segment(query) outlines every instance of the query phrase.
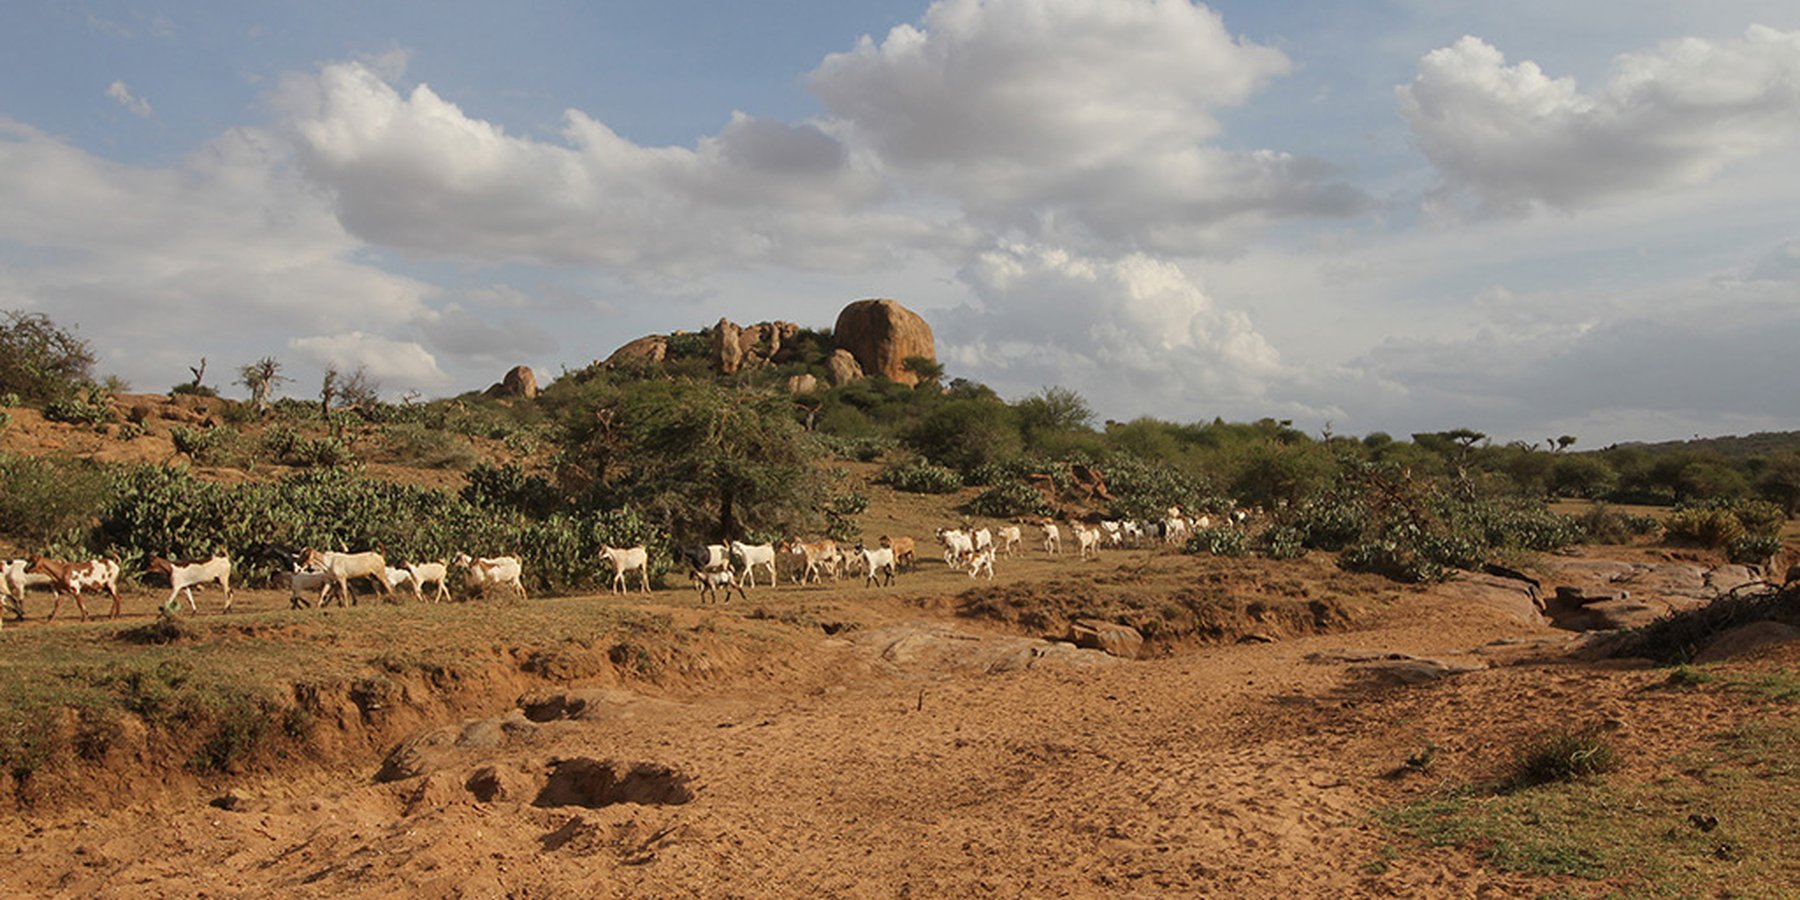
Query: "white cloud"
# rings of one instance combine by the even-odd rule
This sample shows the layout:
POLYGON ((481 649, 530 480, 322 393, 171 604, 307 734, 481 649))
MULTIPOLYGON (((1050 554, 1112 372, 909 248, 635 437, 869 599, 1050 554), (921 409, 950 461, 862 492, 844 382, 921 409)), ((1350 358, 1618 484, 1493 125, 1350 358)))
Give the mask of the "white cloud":
POLYGON ((979 223, 1065 244, 1080 242, 1102 250, 1143 248, 1184 254, 1232 249, 1243 240, 1243 230, 1272 218, 1352 213, 1366 205, 1363 194, 1337 181, 1329 164, 1276 151, 1238 151, 1207 145, 1221 133, 1217 112, 1243 103, 1269 80, 1287 72, 1292 64, 1280 50, 1233 38, 1216 12, 1184 0, 940 0, 927 9, 922 26, 898 25, 879 43, 866 36, 853 50, 828 56, 810 76, 810 85, 834 118, 891 171, 955 200, 979 223))
POLYGON ((116 80, 108 86, 106 93, 108 97, 112 99, 129 112, 141 118, 150 118, 153 114, 152 108, 147 100, 134 95, 123 81, 116 80))
POLYGON ((600 264, 645 272, 765 265, 822 268, 880 265, 909 243, 927 239, 926 222, 868 211, 886 190, 879 177, 857 164, 839 141, 814 124, 773 122, 740 114, 695 148, 637 146, 579 110, 567 110, 562 144, 509 135, 499 126, 469 116, 422 84, 403 97, 377 69, 358 63, 328 65, 316 76, 288 78, 279 100, 308 176, 332 192, 344 227, 372 242, 451 258, 600 264))
POLYGON ((416 342, 394 340, 358 331, 296 338, 289 342, 290 347, 321 368, 333 367, 346 376, 362 368, 385 389, 421 389, 442 387, 449 381, 431 353, 416 342))
POLYGON ((1596 92, 1583 93, 1572 78, 1552 78, 1531 60, 1509 65, 1499 50, 1473 36, 1424 56, 1414 81, 1397 89, 1401 110, 1420 149, 1440 171, 1450 192, 1468 191, 1492 209, 1516 212, 1539 204, 1570 209, 1705 182, 1733 162, 1788 149, 1800 142, 1800 31, 1784 32, 1753 25, 1740 40, 1711 41, 1692 37, 1667 43, 1650 52, 1625 55, 1615 59, 1609 81, 1596 92))
POLYGON ((427 315, 430 285, 359 261, 362 244, 343 232, 326 205, 281 163, 281 149, 268 135, 249 128, 228 132, 169 169, 113 164, 14 121, 0 121, 0 231, 0 299, 0 307, 41 310, 61 322, 78 325, 102 356, 102 369, 152 389, 177 382, 185 367, 203 354, 216 361, 249 360, 285 347, 290 335, 354 329, 372 332, 403 329, 427 315))
POLYGON ((960 273, 981 304, 940 315, 936 333, 943 357, 957 368, 1014 394, 1055 383, 1073 387, 1104 403, 1106 408, 1177 415, 1196 410, 1193 399, 1204 395, 1208 402, 1225 403, 1260 396, 1265 382, 1281 373, 1280 357, 1243 314, 1222 308, 1176 264, 1139 254, 1113 259, 1086 258, 1044 245, 1006 244, 982 254, 960 273))

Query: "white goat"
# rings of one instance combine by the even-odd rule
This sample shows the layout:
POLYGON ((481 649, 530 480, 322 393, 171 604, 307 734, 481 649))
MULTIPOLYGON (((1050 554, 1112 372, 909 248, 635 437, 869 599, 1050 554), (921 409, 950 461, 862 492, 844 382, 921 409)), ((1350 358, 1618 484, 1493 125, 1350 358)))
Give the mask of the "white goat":
POLYGON ((865 587, 873 586, 877 573, 881 573, 884 586, 891 585, 895 576, 896 566, 892 547, 867 548, 859 542, 856 546, 856 552, 864 569, 865 579, 865 587))
POLYGON ((1046 521, 1039 524, 1043 532, 1043 547, 1045 552, 1052 555, 1060 553, 1060 541, 1061 535, 1059 526, 1054 522, 1046 521))
MULTIPOLYGON (((642 545, 629 548, 618 549, 602 544, 598 550, 613 568, 615 573, 612 584, 614 593, 623 593, 626 582, 626 573, 634 571, 639 573, 642 592, 649 593, 647 549, 642 545)), ((711 568, 701 571, 718 571, 711 568)))
POLYGON ((456 556, 453 565, 467 567, 466 582, 469 588, 485 598, 490 588, 498 586, 506 586, 518 592, 521 600, 528 599, 522 583, 522 564, 517 558, 509 556, 488 558, 476 557, 463 553, 456 556))
POLYGON ((969 533, 958 529, 949 529, 939 528, 936 532, 937 541, 945 548, 944 558, 947 566, 953 569, 960 568, 963 561, 975 551, 974 539, 969 533))
POLYGON ((998 541, 997 549, 1010 557, 1014 555, 1022 541, 1022 533, 1020 527, 1016 525, 1011 525, 1000 528, 997 533, 998 541))
MULTIPOLYGON (((386 563, 382 555, 375 551, 352 553, 308 549, 301 558, 301 569, 313 568, 327 573, 340 593, 339 602, 341 608, 344 604, 344 596, 349 597, 352 606, 359 601, 349 585, 351 579, 368 577, 374 580, 380 594, 391 598, 392 590, 387 578, 386 563)), ((321 607, 327 602, 325 592, 321 591, 320 603, 321 607)))
POLYGON ((769 577, 769 586, 774 587, 776 574, 774 546, 768 544, 750 545, 737 541, 732 541, 729 546, 732 554, 738 558, 742 567, 742 575, 752 587, 755 583, 755 567, 760 566, 766 567, 769 577))
POLYGON ((971 559, 969 575, 972 580, 980 573, 985 571, 988 579, 993 581, 994 575, 993 565, 995 557, 995 549, 991 546, 973 555, 971 559))
POLYGON ((1078 548, 1078 558, 1086 558, 1091 555, 1098 556, 1102 533, 1100 529, 1089 529, 1079 523, 1071 523, 1071 528, 1077 540, 1078 548))
POLYGON ((192 587, 215 582, 224 590, 226 597, 222 612, 230 610, 234 596, 230 583, 232 563, 227 555, 221 553, 204 560, 171 561, 157 556, 150 556, 147 571, 166 575, 170 578, 171 592, 163 606, 166 611, 178 608, 177 597, 184 591, 190 605, 190 612, 198 612, 192 592, 192 587))
POLYGON ((15 614, 22 621, 25 617, 24 604, 25 592, 30 587, 49 587, 54 590, 54 581, 47 575, 28 572, 30 564, 27 559, 16 559, 5 562, 0 568, 0 575, 4 580, 5 598, 10 601, 15 614))
POLYGON ((724 591, 724 602, 730 602, 731 591, 735 589, 747 601, 747 593, 742 585, 738 584, 733 571, 728 568, 720 570, 709 570, 691 569, 690 578, 695 581, 703 604, 717 601, 717 592, 721 587, 724 591))
POLYGON ((296 609, 305 606, 309 607, 314 605, 308 596, 315 591, 320 593, 320 604, 323 605, 325 596, 334 585, 334 581, 328 573, 315 569, 302 569, 288 574, 290 591, 290 608, 296 609))
POLYGON ((424 587, 428 584, 435 584, 437 588, 433 595, 433 602, 440 602, 450 595, 447 587, 448 567, 446 563, 439 561, 420 563, 410 563, 405 566, 415 597, 422 602, 424 598, 424 587))

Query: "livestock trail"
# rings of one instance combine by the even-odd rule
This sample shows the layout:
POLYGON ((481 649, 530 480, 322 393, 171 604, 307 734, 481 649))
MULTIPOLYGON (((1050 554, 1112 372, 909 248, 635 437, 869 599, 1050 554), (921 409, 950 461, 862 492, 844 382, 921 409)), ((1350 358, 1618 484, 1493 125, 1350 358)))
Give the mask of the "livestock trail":
MULTIPOLYGON (((1379 824, 1372 811, 1415 800, 1493 765, 1509 744, 1538 727, 1597 717, 1627 721, 1628 776, 1651 778, 1674 751, 1703 742, 1701 723, 1724 728, 1747 714, 1705 695, 1658 695, 1662 672, 1571 663, 1508 665, 1501 639, 1559 645, 1567 636, 1430 592, 1407 592, 1360 611, 1359 629, 1173 652, 1132 662, 1029 638, 993 619, 968 617, 956 596, 855 588, 758 592, 730 607, 593 597, 540 602, 569 609, 619 603, 704 642, 711 652, 651 682, 596 671, 550 683, 495 676, 490 701, 422 721, 385 758, 348 756, 347 765, 276 767, 219 787, 167 794, 123 810, 20 817, 0 844, 6 893, 100 896, 227 894, 486 896, 741 894, 745 895, 1200 894, 1243 896, 1530 896, 1568 886, 1566 877, 1504 871, 1469 851, 1423 845, 1379 824), (1393 655, 1481 661, 1453 681, 1402 687, 1349 660, 1393 655), (1439 771, 1405 776, 1403 760, 1431 740, 1443 748, 1439 771), (784 628, 778 641, 755 629, 784 628)), ((1164 576, 1192 578, 1199 560, 1163 560, 1164 576)), ((1131 576, 1124 566, 1094 573, 1094 584, 1131 576)), ((336 619, 382 614, 380 609, 332 613, 336 619)))

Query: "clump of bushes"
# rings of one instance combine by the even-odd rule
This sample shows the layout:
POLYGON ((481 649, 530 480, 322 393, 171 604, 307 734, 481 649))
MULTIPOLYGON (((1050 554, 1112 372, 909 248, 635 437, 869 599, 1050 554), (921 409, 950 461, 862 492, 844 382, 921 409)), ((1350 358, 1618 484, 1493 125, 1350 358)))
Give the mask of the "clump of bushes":
POLYGON ((1621 763, 1616 747, 1601 733, 1594 730, 1573 731, 1555 730, 1539 736, 1526 744, 1515 759, 1511 781, 1514 787, 1523 787, 1581 780, 1616 770, 1621 763))
POLYGON ((1006 480, 993 485, 970 501, 967 507, 970 514, 995 518, 1007 519, 1025 516, 1048 516, 1054 511, 1040 492, 1024 481, 1006 480))
POLYGON ((938 494, 954 492, 963 486, 963 478, 954 470, 933 464, 919 457, 907 461, 891 464, 884 469, 876 480, 903 492, 938 494))
POLYGON ((1604 503, 1596 503, 1590 510, 1574 518, 1588 542, 1610 544, 1625 544, 1635 538, 1656 534, 1663 527, 1655 517, 1622 512, 1604 503))
POLYGON ((1226 526, 1196 530, 1186 543, 1185 552, 1192 554, 1207 553, 1216 556, 1240 557, 1246 555, 1250 550, 1248 537, 1242 529, 1226 526))
POLYGON ((192 428, 185 426, 177 426, 171 429, 171 438, 177 451, 186 454, 197 464, 211 466, 226 465, 239 461, 243 455, 241 435, 237 430, 225 425, 209 428, 192 428))
POLYGON ((1669 539, 1694 543, 1707 548, 1721 548, 1747 537, 1772 538, 1778 534, 1786 518, 1781 508, 1772 502, 1761 500, 1738 499, 1708 501, 1678 506, 1665 523, 1666 535, 1669 539))
POLYGON ((47 420, 81 425, 98 426, 112 419, 112 412, 98 388, 77 394, 48 401, 42 413, 47 420))
POLYGON ((1531 499, 1502 495, 1482 496, 1469 489, 1434 480, 1415 479, 1404 467, 1380 463, 1356 465, 1345 479, 1307 500, 1276 525, 1296 529, 1303 547, 1342 552, 1338 563, 1345 569, 1375 573, 1406 582, 1440 581, 1456 569, 1477 568, 1493 554, 1514 550, 1551 551, 1576 542, 1585 535, 1576 521, 1553 513, 1531 499))

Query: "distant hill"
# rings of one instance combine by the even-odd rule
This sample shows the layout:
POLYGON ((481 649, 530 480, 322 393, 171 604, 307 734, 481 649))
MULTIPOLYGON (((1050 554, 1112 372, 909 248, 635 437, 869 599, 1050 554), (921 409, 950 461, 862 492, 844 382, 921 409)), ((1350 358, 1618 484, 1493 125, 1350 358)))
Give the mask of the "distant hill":
POLYGON ((1631 442, 1612 445, 1617 448, 1631 447, 1655 454, 1682 452, 1703 452, 1717 454, 1729 460, 1740 461, 1781 451, 1800 451, 1800 431, 1760 432, 1744 436, 1728 436, 1648 443, 1631 442))

